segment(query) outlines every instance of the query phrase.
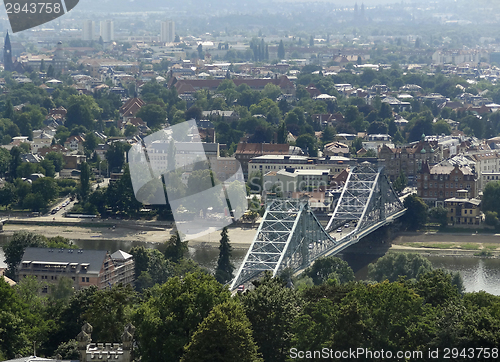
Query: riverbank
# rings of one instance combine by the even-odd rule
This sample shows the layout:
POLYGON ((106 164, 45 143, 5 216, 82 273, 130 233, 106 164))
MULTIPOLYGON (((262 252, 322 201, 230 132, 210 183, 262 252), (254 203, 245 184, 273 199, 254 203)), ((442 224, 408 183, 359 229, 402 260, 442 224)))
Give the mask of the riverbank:
POLYGON ((447 256, 487 257, 500 257, 500 234, 489 234, 461 233, 433 232, 431 233, 400 233, 393 241, 389 250, 396 252, 417 252, 424 255, 430 256, 434 255, 447 256))
MULTIPOLYGON (((9 236, 19 231, 27 231, 42 235, 49 237, 61 236, 73 240, 77 243, 79 240, 90 241, 104 240, 151 243, 164 243, 172 234, 173 228, 146 227, 134 228, 129 225, 123 225, 124 221, 113 224, 116 226, 98 224, 92 225, 86 224, 81 226, 71 225, 44 225, 33 223, 29 225, 8 223, 4 225, 3 235, 9 236)), ((229 237, 233 248, 240 249, 247 249, 253 240, 258 226, 252 228, 232 227, 228 228, 229 237)), ((190 235, 189 245, 195 247, 218 247, 220 238, 220 230, 215 230, 209 234, 196 236, 197 235, 190 235)))

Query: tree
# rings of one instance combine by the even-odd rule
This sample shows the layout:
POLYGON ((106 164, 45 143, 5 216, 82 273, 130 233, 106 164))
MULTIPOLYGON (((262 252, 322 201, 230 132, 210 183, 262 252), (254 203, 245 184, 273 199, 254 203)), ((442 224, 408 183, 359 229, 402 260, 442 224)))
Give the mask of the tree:
POLYGON ((454 275, 441 269, 436 269, 422 273, 414 287, 419 296, 423 297, 426 303, 430 303, 434 306, 438 306, 458 300, 463 292, 463 285, 460 279, 457 285, 453 283, 454 275))
POLYGON ((402 170, 401 169, 400 173, 396 179, 392 184, 394 191, 398 192, 402 192, 406 187, 408 182, 408 180, 406 176, 402 170))
POLYGON ((110 170, 121 170, 125 162, 125 153, 129 150, 130 146, 122 142, 112 142, 106 152, 106 159, 108 162, 110 170))
POLYGON ((482 204, 482 208, 483 212, 491 211, 497 213, 497 215, 500 215, 500 180, 495 182, 489 182, 485 187, 483 193, 482 204))
POLYGON ((385 280, 389 280, 389 282, 394 282, 401 276, 405 276, 409 279, 418 278, 422 274, 432 270, 432 263, 427 259, 419 254, 401 253, 388 253, 374 263, 369 264, 368 269, 368 275, 369 279, 381 282, 385 280))
POLYGON ((391 107, 388 103, 384 102, 382 102, 380 108, 379 114, 378 114, 381 119, 391 119, 393 116, 393 111, 391 107))
POLYGON ((82 200, 86 200, 89 194, 90 190, 90 166, 85 162, 84 161, 81 165, 80 182, 80 195, 82 199, 82 200))
POLYGON ((169 240, 166 243, 166 247, 164 252, 165 258, 174 262, 177 262, 181 260, 188 249, 187 242, 183 242, 178 232, 171 236, 169 240))
POLYGON ((381 122, 375 121, 370 124, 367 130, 368 133, 371 134, 387 134, 388 130, 387 124, 383 122, 381 122))
POLYGON ((184 348, 189 342, 199 326, 214 307, 231 299, 229 290, 216 281, 214 277, 200 272, 186 274, 183 278, 177 277, 170 278, 164 285, 155 285, 144 301, 133 313, 133 323, 136 327, 136 333, 140 356, 145 361, 179 361, 184 352, 184 348))
POLYGON ((22 302, 12 287, 2 278, 0 278, 0 327, 0 355, 2 355, 6 358, 14 358, 15 354, 22 353, 29 353, 30 349, 29 347, 30 343, 28 336, 28 327, 23 320, 22 309, 22 302))
POLYGON ((14 109, 12 103, 10 99, 8 99, 5 105, 3 116, 3 118, 9 119, 12 120, 14 116, 14 109))
MULTIPOLYGON (((497 226, 499 221, 498 219, 498 215, 496 212, 492 211, 486 211, 485 214, 485 223, 490 226, 497 226)), ((1 195, 0 198, 1 200, 1 195)))
POLYGON ((444 208, 440 206, 439 207, 435 207, 430 209, 429 212, 429 218, 434 222, 439 223, 442 228, 446 227, 448 223, 447 215, 448 213, 447 209, 444 208))
POLYGON ((8 150, 4 149, 5 148, 0 148, 0 176, 3 176, 8 171, 10 162, 11 162, 11 156, 8 150))
POLYGON ((334 140, 335 136, 335 130, 333 127, 329 126, 327 126, 323 131, 321 136, 321 140, 323 143, 324 144, 328 143, 334 140))
POLYGON ((409 230, 417 230, 422 227, 426 223, 427 219, 427 211, 428 207, 421 198, 413 194, 405 198, 404 202, 404 206, 407 210, 401 219, 405 227, 409 230))
POLYGON ((279 43, 277 55, 279 60, 281 60, 285 58, 285 48, 283 42, 283 40, 280 40, 280 43, 279 43))
POLYGON ((121 283, 108 288, 96 291, 90 298, 90 307, 83 313, 83 317, 93 326, 93 337, 97 340, 108 340, 115 341, 120 340, 122 334, 125 326, 130 322, 130 309, 136 301, 136 294, 130 285, 123 286, 121 283))
POLYGON ((40 166, 44 169, 44 175, 50 178, 53 178, 55 175, 55 167, 53 162, 49 159, 45 159, 40 162, 40 166))
POLYGON ((255 289, 246 291, 240 298, 245 308, 246 314, 252 325, 255 340, 265 361, 281 362, 287 360, 288 354, 292 345, 292 325, 303 303, 302 299, 297 292, 285 286, 285 282, 279 278, 271 278, 269 273, 260 280, 253 282, 255 289))
POLYGON ((98 145, 99 141, 99 140, 96 135, 92 132, 88 132, 85 136, 84 146, 85 152, 88 158, 92 154, 98 145))
POLYGON ((218 282, 225 284, 233 278, 234 265, 230 261, 232 248, 230 244, 228 235, 228 231, 227 227, 224 227, 221 233, 221 236, 219 250, 219 255, 215 276, 218 282))
POLYGON ((153 129, 158 127, 166 122, 167 116, 167 112, 160 106, 156 104, 147 104, 141 108, 137 114, 137 117, 142 119, 143 121, 147 123, 148 127, 153 129))
POLYGON ((190 342, 185 348, 185 353, 180 362, 226 362, 238 361, 247 362, 257 362, 262 361, 257 352, 257 346, 254 341, 252 334, 251 324, 245 314, 239 301, 235 299, 231 299, 223 303, 214 307, 199 326, 193 335, 190 342))
POLYGON ((64 162, 63 154, 52 151, 48 153, 47 153, 45 157, 45 159, 52 161, 53 164, 55 168, 56 173, 57 172, 61 171, 62 168, 63 170, 64 162))
POLYGON ((309 134, 303 134, 296 138, 296 146, 300 147, 307 154, 308 154, 313 157, 317 156, 317 151, 316 138, 313 136, 309 134))
POLYGON ((70 339, 69 341, 61 343, 55 351, 54 353, 55 355, 59 355, 65 360, 78 360, 79 358, 78 343, 75 339, 70 339))
POLYGON ((335 280, 340 283, 345 283, 354 280, 354 273, 348 263, 337 257, 326 257, 318 259, 314 263, 314 264, 305 270, 303 273, 312 279, 315 285, 319 285, 325 282, 330 279, 335 280))
POLYGON ((43 200, 47 203, 53 200, 58 196, 59 192, 59 188, 56 181, 50 177, 44 177, 40 178, 32 182, 32 192, 35 194, 39 194, 43 196, 43 200))
POLYGON ((53 78, 55 76, 55 72, 54 67, 50 64, 47 71, 47 78, 53 78))
POLYGON ((434 134, 441 135, 441 134, 450 135, 451 133, 451 126, 444 120, 440 120, 433 124, 433 130, 434 134))
POLYGON ((5 256, 5 262, 8 268, 6 274, 11 279, 17 280, 16 276, 17 268, 24 254, 25 249, 28 247, 46 247, 46 238, 40 235, 28 232, 15 232, 10 242, 7 243, 3 248, 5 256))
POLYGON ((102 110, 96 102, 93 97, 85 95, 70 95, 67 101, 68 105, 65 126, 71 129, 74 126, 82 126, 88 130, 94 130, 94 120, 100 118, 102 110))
POLYGON ((283 121, 281 121, 279 126, 278 129, 277 138, 278 138, 277 140, 279 144, 285 144, 287 143, 287 139, 288 133, 285 122, 283 121))

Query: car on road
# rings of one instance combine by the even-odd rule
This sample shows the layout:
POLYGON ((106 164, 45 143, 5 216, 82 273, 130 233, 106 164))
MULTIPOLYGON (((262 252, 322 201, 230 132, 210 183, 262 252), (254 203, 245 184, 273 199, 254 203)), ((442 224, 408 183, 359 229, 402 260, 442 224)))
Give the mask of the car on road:
POLYGON ((308 245, 309 249, 313 249, 313 243, 311 243, 308 245))
POLYGON ((51 214, 56 214, 58 210, 54 209, 51 211, 51 214))
POLYGON ((337 232, 342 232, 342 228, 341 227, 337 229, 337 232))
POLYGON ((349 228, 350 227, 349 223, 347 223, 344 225, 345 228, 349 228))
POLYGON ((239 285, 237 289, 238 292, 243 292, 245 288, 246 287, 242 284, 243 285, 239 285))

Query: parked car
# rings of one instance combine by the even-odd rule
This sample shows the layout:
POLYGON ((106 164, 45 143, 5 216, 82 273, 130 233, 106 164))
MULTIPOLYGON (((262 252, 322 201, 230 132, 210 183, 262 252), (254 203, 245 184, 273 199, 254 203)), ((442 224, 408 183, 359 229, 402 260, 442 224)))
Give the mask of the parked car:
POLYGON ((337 229, 337 232, 342 232, 343 229, 341 227, 337 229))
POLYGON ((237 291, 239 292, 243 292, 245 288, 246 287, 242 284, 243 285, 239 285, 237 291))

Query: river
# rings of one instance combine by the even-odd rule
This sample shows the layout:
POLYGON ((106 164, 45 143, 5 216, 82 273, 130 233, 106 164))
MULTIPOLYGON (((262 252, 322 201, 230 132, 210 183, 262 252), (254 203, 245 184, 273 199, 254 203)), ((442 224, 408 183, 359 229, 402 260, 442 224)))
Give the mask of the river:
MULTIPOLYGON (((500 295, 500 285, 497 280, 500 280, 500 259, 467 257, 433 256, 427 257, 435 268, 442 268, 454 272, 459 272, 463 279, 466 292, 470 292, 483 290, 494 295, 500 295)), ((104 240, 91 240, 87 241, 79 241, 78 246, 84 249, 94 249, 107 250, 113 252, 119 249, 129 251, 134 245, 143 245, 147 247, 152 247, 157 246, 161 250, 161 245, 148 243, 104 240)), ((213 271, 216 266, 219 250, 215 247, 201 247, 197 248, 189 247, 189 257, 208 270, 213 271)), ((352 267, 358 280, 363 280, 366 276, 368 264, 377 260, 378 256, 368 255, 348 254, 345 259, 352 267)), ((246 253, 246 249, 234 249, 232 253, 232 261, 236 268, 240 266, 246 253)), ((0 246, 0 268, 5 268, 3 249, 0 246)), ((0 245, 4 244, 7 240, 6 235, 0 235, 0 245)))

